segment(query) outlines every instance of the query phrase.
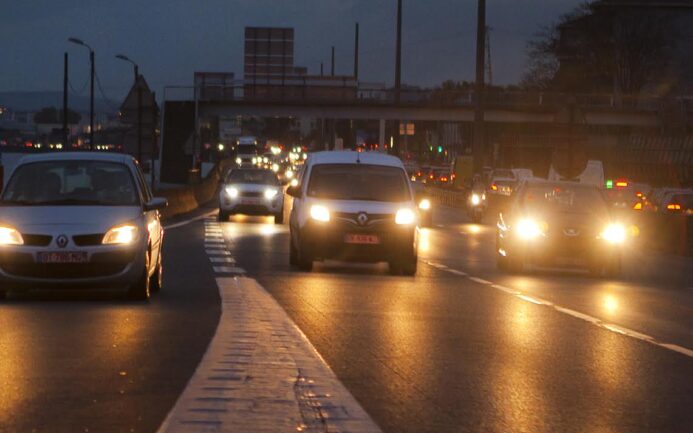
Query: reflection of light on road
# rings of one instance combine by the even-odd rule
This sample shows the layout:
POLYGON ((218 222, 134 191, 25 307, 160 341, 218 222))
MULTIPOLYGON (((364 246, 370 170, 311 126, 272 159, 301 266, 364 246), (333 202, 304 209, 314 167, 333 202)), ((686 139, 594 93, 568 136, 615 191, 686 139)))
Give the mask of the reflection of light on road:
POLYGON ((264 224, 260 226, 260 234, 264 236, 271 236, 279 232, 279 230, 277 226, 273 224, 264 224))
POLYGON ((606 295, 603 300, 603 307, 609 314, 613 314, 616 313, 619 307, 619 302, 617 298, 615 296, 611 295, 606 295))
POLYGON ((22 328, 17 325, 18 318, 4 311, 4 317, 0 316, 0 354, 0 426, 10 421, 10 417, 16 416, 14 409, 31 397, 29 389, 24 389, 29 371, 28 367, 34 360, 28 349, 32 348, 31 339, 26 335, 20 335, 23 332, 12 327, 22 328))
POLYGON ((467 227, 469 233, 473 234, 477 234, 481 232, 481 228, 480 226, 476 224, 472 224, 467 227))
POLYGON ((419 251, 422 252, 428 252, 430 249, 430 230, 428 229, 422 229, 419 234, 419 251))

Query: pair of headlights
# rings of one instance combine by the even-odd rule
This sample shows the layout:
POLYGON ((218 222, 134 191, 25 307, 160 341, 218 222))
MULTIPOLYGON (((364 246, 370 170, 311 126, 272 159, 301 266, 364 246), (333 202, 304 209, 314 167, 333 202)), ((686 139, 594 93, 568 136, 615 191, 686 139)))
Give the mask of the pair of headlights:
MULTIPOLYGON (((548 224, 542 221, 538 221, 531 219, 520 219, 515 227, 515 232, 519 238, 526 240, 536 239, 545 236, 548 229, 548 224)), ((622 225, 617 223, 613 223, 606 226, 599 234, 599 238, 613 245, 624 243, 627 237, 627 233, 625 227, 622 225)))
MULTIPOLYGON (((121 245, 130 244, 136 241, 138 236, 138 228, 133 225, 127 224, 114 227, 107 231, 102 240, 102 244, 107 245, 121 245)), ((24 245, 24 240, 20 232, 11 227, 4 226, 0 226, 0 246, 17 245, 24 245)))
MULTIPOLYGON (((398 225, 413 225, 416 221, 416 214, 410 208, 402 208, 397 211, 395 217, 395 223, 398 225)), ((330 212, 326 206, 316 204, 310 207, 310 215, 312 219, 321 222, 329 222, 331 218, 330 212)))
MULTIPOLYGON (((267 188, 264 192, 264 196, 267 200, 271 200, 279 193, 278 189, 274 188, 267 188)), ((240 194, 239 190, 234 187, 226 187, 225 189, 226 193, 229 197, 233 199, 237 198, 240 194)))

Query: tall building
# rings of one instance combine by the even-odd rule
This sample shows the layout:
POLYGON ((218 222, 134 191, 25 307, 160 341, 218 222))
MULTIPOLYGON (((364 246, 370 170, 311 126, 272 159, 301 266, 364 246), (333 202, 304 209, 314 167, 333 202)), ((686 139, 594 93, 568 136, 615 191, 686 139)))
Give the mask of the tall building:
POLYGON ((244 76, 246 84, 281 84, 287 80, 295 79, 306 74, 306 68, 294 67, 294 28, 287 28, 245 27, 244 61, 244 76))

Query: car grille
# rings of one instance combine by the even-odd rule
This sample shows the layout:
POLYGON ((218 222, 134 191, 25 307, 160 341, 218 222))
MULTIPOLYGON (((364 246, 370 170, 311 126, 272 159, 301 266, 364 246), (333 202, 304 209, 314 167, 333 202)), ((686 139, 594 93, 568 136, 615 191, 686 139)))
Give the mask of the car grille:
POLYGON ((78 246, 94 246, 101 245, 103 240, 104 235, 102 232, 97 234, 91 234, 77 235, 73 236, 73 242, 78 246))
POLYGON ((246 191, 242 191, 239 193, 241 197, 262 197, 264 193, 260 192, 254 192, 246 191))
POLYGON ((364 213, 368 218, 364 224, 359 224, 358 217, 361 213, 336 212, 334 215, 335 219, 348 225, 363 227, 381 227, 387 225, 394 224, 394 215, 390 214, 372 214, 364 213))
POLYGON ((40 247, 44 246, 48 246, 52 240, 52 236, 48 235, 30 234, 22 234, 23 241, 25 246, 40 247))

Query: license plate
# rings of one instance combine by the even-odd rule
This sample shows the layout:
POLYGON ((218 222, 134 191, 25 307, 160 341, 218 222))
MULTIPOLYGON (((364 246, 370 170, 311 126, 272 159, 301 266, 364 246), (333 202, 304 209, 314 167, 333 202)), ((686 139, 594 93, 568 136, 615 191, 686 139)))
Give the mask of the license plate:
POLYGON ((261 201, 259 199, 251 198, 244 198, 240 200, 240 204, 245 205, 257 205, 261 204, 261 201))
POLYGON ((39 263, 84 263, 88 261, 86 252, 42 252, 37 254, 37 258, 39 263))
POLYGON ((344 242, 350 244, 380 244, 380 240, 377 235, 355 234, 346 234, 344 238, 344 242))

